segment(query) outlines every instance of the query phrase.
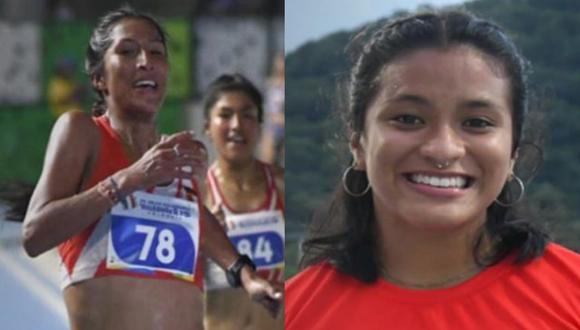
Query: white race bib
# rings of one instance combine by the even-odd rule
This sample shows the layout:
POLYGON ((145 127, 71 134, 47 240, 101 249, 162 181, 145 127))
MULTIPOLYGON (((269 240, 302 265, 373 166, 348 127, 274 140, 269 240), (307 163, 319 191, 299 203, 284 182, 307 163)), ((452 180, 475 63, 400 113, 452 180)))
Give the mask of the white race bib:
MULTIPOLYGON (((282 212, 278 210, 240 214, 227 215, 225 220, 228 228, 227 235, 240 254, 245 254, 249 256, 256 265, 257 270, 267 270, 284 267, 284 221, 282 212)), ((224 271, 212 261, 208 261, 206 269, 206 279, 205 286, 208 290, 228 288, 229 286, 224 271)))
POLYGON ((283 266, 284 262, 284 224, 282 212, 278 210, 243 214, 239 214, 226 216, 226 223, 228 227, 227 235, 240 254, 246 254, 253 260, 258 270, 270 269, 283 266))

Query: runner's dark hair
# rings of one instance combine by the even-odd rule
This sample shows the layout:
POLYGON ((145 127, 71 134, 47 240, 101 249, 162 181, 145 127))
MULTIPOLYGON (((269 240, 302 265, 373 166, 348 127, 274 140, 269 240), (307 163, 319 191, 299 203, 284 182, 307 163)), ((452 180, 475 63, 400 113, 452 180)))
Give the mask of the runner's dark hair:
POLYGON ((223 74, 210 83, 203 103, 204 113, 204 117, 206 121, 209 119, 211 109, 222 95, 229 92, 241 92, 245 94, 250 98, 257 108, 258 112, 258 120, 261 124, 263 120, 263 98, 260 92, 251 81, 241 74, 237 73, 232 74, 223 74))

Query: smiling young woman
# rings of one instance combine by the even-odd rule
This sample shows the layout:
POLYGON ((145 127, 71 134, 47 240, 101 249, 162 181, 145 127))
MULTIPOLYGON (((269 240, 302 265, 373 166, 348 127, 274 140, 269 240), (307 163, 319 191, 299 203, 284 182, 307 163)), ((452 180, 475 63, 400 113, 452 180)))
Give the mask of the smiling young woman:
POLYGON ((451 11, 411 15, 363 32, 354 42, 361 42, 350 77, 347 125, 351 133, 350 146, 354 162, 344 173, 342 183, 326 215, 313 224, 303 247, 305 270, 286 283, 286 329, 497 329, 501 328, 544 329, 580 329, 580 256, 548 241, 546 235, 518 215, 513 206, 523 196, 525 187, 515 170, 525 152, 523 128, 529 114, 525 62, 510 39, 498 26, 464 12, 451 11))

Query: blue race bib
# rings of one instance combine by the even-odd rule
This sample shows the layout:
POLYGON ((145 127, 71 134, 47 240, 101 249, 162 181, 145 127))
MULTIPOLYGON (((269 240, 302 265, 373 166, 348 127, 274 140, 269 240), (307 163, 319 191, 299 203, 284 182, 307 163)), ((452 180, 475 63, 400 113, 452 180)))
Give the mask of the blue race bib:
POLYGON ((196 262, 199 250, 199 212, 198 205, 194 202, 173 197, 157 195, 139 191, 132 194, 130 206, 126 208, 119 202, 111 211, 111 226, 109 234, 107 261, 107 269, 122 269, 134 272, 149 273, 158 270, 192 281, 195 273, 196 262))

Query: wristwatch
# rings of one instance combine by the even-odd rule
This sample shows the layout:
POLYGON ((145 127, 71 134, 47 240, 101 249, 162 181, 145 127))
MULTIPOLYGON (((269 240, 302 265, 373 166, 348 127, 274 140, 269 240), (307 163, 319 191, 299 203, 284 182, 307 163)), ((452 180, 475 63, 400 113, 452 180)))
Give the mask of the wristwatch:
POLYGON ((250 266, 254 270, 256 270, 256 267, 252 260, 246 255, 242 254, 232 265, 227 268, 226 273, 226 277, 228 282, 231 287, 235 288, 240 287, 242 283, 241 280, 241 272, 242 268, 246 265, 250 266))

